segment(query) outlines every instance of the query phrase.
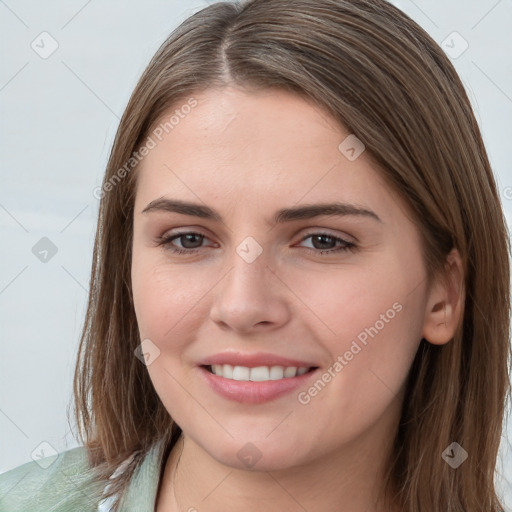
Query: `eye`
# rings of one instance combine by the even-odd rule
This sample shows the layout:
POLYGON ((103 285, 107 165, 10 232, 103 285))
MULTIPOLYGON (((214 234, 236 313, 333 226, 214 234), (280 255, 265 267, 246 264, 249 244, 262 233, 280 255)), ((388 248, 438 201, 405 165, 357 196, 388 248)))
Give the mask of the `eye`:
MULTIPOLYGON (((203 242, 207 239, 205 235, 195 232, 185 232, 181 233, 166 235, 157 238, 157 245, 162 246, 167 250, 177 254, 192 254, 198 252, 203 246, 203 242), (180 244, 178 247, 176 243, 180 244)), ((301 243, 311 238, 312 247, 305 247, 310 253, 323 255, 335 253, 349 250, 353 252, 358 248, 354 243, 332 235, 328 233, 312 233, 302 238, 301 243)))
POLYGON ((353 252, 356 250, 356 244, 332 235, 328 233, 312 233, 302 238, 301 243, 310 238, 313 248, 306 248, 316 254, 330 254, 342 251, 346 251, 349 250, 353 252))
POLYGON ((157 238, 158 246, 164 246, 166 250, 170 250, 172 252, 180 254, 189 254, 197 252, 202 246, 202 242, 207 238, 203 235, 196 232, 186 232, 178 234, 167 235, 157 238), (173 241, 178 241, 181 245, 181 247, 174 245, 173 241))

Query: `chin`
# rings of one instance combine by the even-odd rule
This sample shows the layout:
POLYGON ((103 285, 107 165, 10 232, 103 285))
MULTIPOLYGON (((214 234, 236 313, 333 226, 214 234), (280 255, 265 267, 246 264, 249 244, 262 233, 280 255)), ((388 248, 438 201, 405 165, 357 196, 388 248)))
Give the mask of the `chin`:
POLYGON ((219 463, 232 468, 249 471, 275 471, 287 469, 304 463, 304 446, 301 442, 300 452, 292 442, 287 445, 284 438, 277 436, 273 439, 262 436, 252 436, 247 433, 242 437, 228 440, 224 437, 220 442, 213 442, 199 443, 202 448, 219 463))

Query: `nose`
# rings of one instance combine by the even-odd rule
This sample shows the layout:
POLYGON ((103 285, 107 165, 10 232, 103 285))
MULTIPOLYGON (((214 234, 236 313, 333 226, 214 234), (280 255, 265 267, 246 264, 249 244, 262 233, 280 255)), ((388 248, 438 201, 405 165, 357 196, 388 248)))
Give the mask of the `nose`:
POLYGON ((270 268, 266 257, 262 254, 255 260, 250 263, 246 261, 235 252, 230 261, 230 269, 214 290, 214 297, 210 312, 210 318, 224 330, 232 330, 238 333, 247 333, 274 330, 283 326, 290 320, 290 309, 287 300, 287 289, 281 280, 276 277, 276 271, 270 268))

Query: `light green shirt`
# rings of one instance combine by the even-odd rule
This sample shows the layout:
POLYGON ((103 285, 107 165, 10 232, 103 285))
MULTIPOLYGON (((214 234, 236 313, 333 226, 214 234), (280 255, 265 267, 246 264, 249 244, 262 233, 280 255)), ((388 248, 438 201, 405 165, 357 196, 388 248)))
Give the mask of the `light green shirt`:
MULTIPOLYGON (((108 512, 112 501, 101 499, 105 487, 93 478, 87 459, 86 449, 82 446, 62 452, 55 456, 45 457, 37 461, 28 462, 0 475, 0 512, 108 512)), ((131 479, 121 508, 122 512, 154 512, 161 468, 163 463, 162 457, 165 444, 157 441, 150 449, 131 479)))

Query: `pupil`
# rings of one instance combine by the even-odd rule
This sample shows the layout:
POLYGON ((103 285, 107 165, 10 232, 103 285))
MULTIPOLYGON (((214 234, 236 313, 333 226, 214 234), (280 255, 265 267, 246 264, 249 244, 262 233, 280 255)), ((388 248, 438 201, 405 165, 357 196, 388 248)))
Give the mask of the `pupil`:
POLYGON ((197 246, 198 245, 194 246, 194 239, 197 239, 196 243, 199 242, 199 246, 200 246, 203 238, 201 235, 191 234, 187 234, 182 236, 182 245, 186 248, 196 248, 197 246), (192 247, 187 244, 190 242, 192 243, 192 247))
POLYGON ((332 248, 332 243, 333 241, 331 236, 325 235, 318 235, 314 237, 313 238, 313 244, 317 249, 321 249, 332 248), (322 247, 317 247, 315 243, 315 240, 320 240, 320 245, 325 244, 330 247, 320 246, 322 247))

